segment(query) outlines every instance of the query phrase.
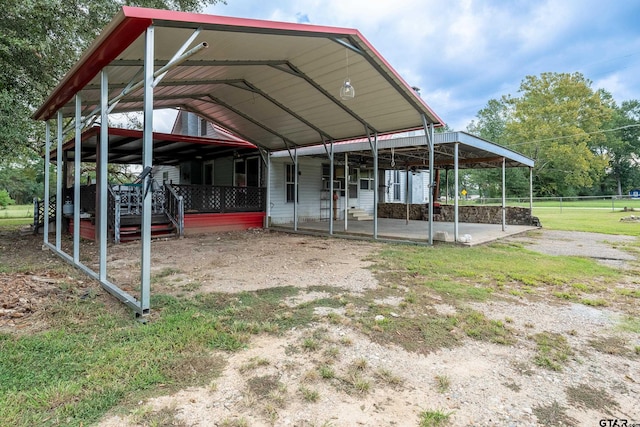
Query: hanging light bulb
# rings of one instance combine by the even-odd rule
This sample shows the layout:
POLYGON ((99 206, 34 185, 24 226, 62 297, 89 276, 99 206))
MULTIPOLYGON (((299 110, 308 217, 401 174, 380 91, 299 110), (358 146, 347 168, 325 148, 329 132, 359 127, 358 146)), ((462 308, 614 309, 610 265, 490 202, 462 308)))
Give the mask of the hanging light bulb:
POLYGON ((343 100, 347 100, 355 98, 355 88, 352 86, 349 75, 348 49, 345 49, 346 55, 346 68, 347 76, 343 83, 343 84, 340 88, 340 98, 343 100))
POLYGON ((341 99, 346 100, 353 99, 355 96, 355 90, 353 86, 352 86, 349 78, 348 78, 346 79, 345 79, 343 84, 340 89, 340 95, 341 99))

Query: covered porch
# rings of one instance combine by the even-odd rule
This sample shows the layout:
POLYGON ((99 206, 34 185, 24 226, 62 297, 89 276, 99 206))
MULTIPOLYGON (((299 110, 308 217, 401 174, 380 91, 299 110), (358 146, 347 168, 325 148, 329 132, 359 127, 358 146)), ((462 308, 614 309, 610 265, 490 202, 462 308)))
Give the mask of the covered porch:
MULTIPOLYGON (((407 242, 417 244, 429 244, 429 227, 426 221, 386 218, 379 218, 377 226, 377 241, 407 242)), ((529 225, 510 225, 505 231, 500 224, 459 223, 458 230, 460 237, 458 243, 468 247, 492 242, 509 236, 516 235, 539 228, 529 225)), ((372 239, 374 230, 372 221, 349 221, 346 229, 344 220, 336 220, 334 224, 333 235, 337 237, 372 239)), ((329 223, 325 221, 308 221, 298 225, 295 231, 293 223, 277 225, 271 228, 278 230, 307 234, 324 235, 329 234, 329 223)), ((451 222, 433 222, 433 241, 454 243, 455 224, 451 222)))

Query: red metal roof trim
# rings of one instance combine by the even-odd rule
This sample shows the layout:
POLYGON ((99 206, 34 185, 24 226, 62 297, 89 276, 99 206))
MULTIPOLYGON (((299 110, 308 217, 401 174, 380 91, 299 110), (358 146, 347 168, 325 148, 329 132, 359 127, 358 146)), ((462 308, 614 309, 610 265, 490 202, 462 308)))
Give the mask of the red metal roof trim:
MULTIPOLYGON (((153 132, 153 141, 185 142, 186 143, 201 145, 213 145, 231 147, 246 149, 258 149, 255 145, 246 141, 241 141, 220 139, 192 136, 177 134, 170 134, 153 132)), ((109 137, 114 136, 127 137, 141 139, 143 136, 143 132, 139 130, 126 129, 120 128, 113 128, 109 127, 109 137)), ((86 141, 100 134, 100 126, 95 126, 84 131, 81 136, 81 141, 86 141)), ((75 137, 63 144, 63 151, 67 151, 75 147, 75 137)), ((56 159, 57 151, 54 146, 51 150, 52 159, 56 159)))
POLYGON ((48 120, 83 88, 106 66, 112 61, 134 41, 151 25, 152 21, 146 18, 129 18, 120 13, 102 33, 90 48, 69 72, 65 76, 53 92, 39 109, 31 116, 37 120, 48 120))
MULTIPOLYGON (((257 149, 257 146, 247 141, 240 141, 212 138, 192 136, 179 134, 172 134, 153 132, 153 140, 157 141, 184 142, 193 144, 208 145, 214 145, 227 146, 241 148, 250 148, 257 149)), ((143 132, 139 130, 126 129, 120 128, 113 128, 109 127, 109 135, 137 138, 143 138, 143 132)), ((100 127, 96 126, 91 128, 83 133, 83 140, 85 140, 85 134, 90 134, 86 137, 88 138, 100 132, 100 127)))
MULTIPOLYGON (((31 116, 37 120, 48 120, 103 69, 142 34, 152 23, 171 22, 179 22, 233 28, 254 29, 258 32, 272 32, 295 33, 311 35, 355 36, 364 42, 367 47, 394 75, 406 88, 412 90, 410 85, 400 76, 359 31, 354 29, 260 20, 164 10, 124 6, 121 11, 103 31, 95 42, 63 79, 41 107, 31 116)), ((418 96, 423 106, 442 124, 440 117, 418 96)))
POLYGON ((122 11, 126 17, 148 19, 154 21, 178 22, 213 25, 218 26, 254 28, 257 30, 267 30, 287 32, 311 33, 339 35, 359 34, 356 29, 304 24, 272 21, 215 15, 156 9, 124 6, 122 11))
POLYGON ((37 111, 31 117, 36 120, 48 120, 100 72, 105 67, 141 35, 155 21, 180 22, 200 24, 217 25, 224 27, 240 27, 287 32, 341 34, 359 34, 356 30, 350 29, 268 21, 164 10, 124 6, 121 11, 103 31, 94 43, 70 71, 65 76, 54 91, 37 111))

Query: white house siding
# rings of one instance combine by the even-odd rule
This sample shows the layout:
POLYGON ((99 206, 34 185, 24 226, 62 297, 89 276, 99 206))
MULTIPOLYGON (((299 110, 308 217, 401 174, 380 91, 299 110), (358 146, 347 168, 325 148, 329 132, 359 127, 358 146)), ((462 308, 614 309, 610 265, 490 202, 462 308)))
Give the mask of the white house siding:
MULTIPOLYGON (((329 162, 325 159, 299 157, 299 174, 298 179, 299 187, 298 222, 326 220, 330 212, 326 209, 329 205, 329 201, 321 202, 323 196, 322 185, 322 165, 329 162), (325 208, 321 213, 321 206, 325 208)), ((294 221, 293 203, 286 202, 285 177, 285 165, 294 163, 288 158, 274 158, 271 163, 270 177, 271 181, 270 192, 271 208, 270 213, 272 224, 278 224, 290 223, 294 221)), ((374 190, 365 190, 359 189, 358 198, 358 207, 371 215, 374 210, 374 190)), ((337 201, 338 211, 338 219, 344 219, 345 199, 341 195, 337 201)), ((324 196, 328 197, 325 191, 324 196)))
POLYGON ((154 166, 153 171, 154 178, 160 183, 164 183, 164 182, 177 184, 180 183, 180 171, 179 167, 173 166, 166 166, 162 165, 160 166, 154 166), (167 176, 165 179, 165 172, 167 176))
MULTIPOLYGON (((298 221, 302 222, 320 220, 320 213, 322 186, 322 164, 327 162, 318 159, 300 157, 299 161, 298 192, 298 221)), ((284 158, 272 159, 270 172, 271 188, 270 193, 271 213, 271 220, 273 224, 280 224, 294 222, 294 203, 286 201, 285 179, 286 175, 285 164, 293 164, 292 159, 284 158)))
POLYGON ((374 190, 364 190, 360 189, 358 197, 359 204, 359 208, 371 215, 373 215, 374 209, 374 190))

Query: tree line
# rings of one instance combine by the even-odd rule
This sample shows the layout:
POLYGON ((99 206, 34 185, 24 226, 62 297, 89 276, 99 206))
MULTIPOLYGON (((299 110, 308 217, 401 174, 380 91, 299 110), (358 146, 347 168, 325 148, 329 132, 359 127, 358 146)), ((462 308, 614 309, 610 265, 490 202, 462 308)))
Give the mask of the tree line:
POLYGON ((116 15, 122 6, 136 6, 196 12, 201 11, 204 6, 225 1, 219 0, 3 0, 0 24, 0 190, 4 190, 10 197, 3 196, 1 200, 28 203, 35 197, 43 197, 42 156, 44 146, 44 123, 31 120, 31 116, 35 109, 42 104, 51 91, 78 59, 81 54, 98 35, 104 26, 116 15))
MULTIPOLYGON (((622 195, 640 185, 640 102, 636 100, 627 100, 618 105, 609 92, 603 89, 593 89, 592 82, 579 73, 548 73, 537 76, 528 76, 522 81, 517 95, 505 95, 498 99, 490 99, 467 128, 469 132, 512 149, 533 159, 535 163, 533 174, 534 194, 539 197, 552 196, 622 195)), ((483 197, 499 197, 501 190, 500 171, 496 170, 471 171, 464 179, 483 197)), ((506 186, 508 194, 515 197, 529 195, 529 171, 521 169, 508 170, 506 186)))

